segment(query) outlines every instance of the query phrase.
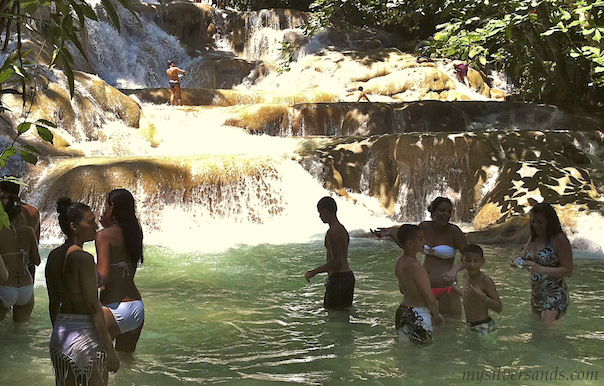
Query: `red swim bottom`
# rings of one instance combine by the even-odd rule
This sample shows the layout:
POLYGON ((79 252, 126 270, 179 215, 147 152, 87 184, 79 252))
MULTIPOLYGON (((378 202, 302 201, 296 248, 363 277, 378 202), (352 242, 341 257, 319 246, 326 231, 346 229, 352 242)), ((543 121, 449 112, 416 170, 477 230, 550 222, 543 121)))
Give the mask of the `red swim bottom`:
POLYGON ((432 292, 437 299, 439 298, 439 296, 446 292, 449 296, 450 295, 452 291, 452 287, 450 285, 449 287, 439 288, 431 288, 432 292))

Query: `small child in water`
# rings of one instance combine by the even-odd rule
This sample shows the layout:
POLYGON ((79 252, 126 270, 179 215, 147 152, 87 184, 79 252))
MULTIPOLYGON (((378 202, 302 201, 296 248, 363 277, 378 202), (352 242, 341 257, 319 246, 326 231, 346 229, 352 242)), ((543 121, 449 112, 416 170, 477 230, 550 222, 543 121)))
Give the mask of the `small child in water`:
POLYGON ((491 309, 499 313, 502 309, 502 304, 495 285, 492 279, 480 270, 485 261, 483 251, 480 246, 473 244, 468 244, 462 251, 464 270, 464 289, 460 288, 456 283, 452 288, 463 297, 463 303, 467 325, 471 330, 486 334, 495 330, 496 326, 495 321, 488 315, 488 310, 491 309))
POLYGON ((428 275, 415 256, 419 253, 423 253, 425 242, 422 230, 417 225, 405 224, 399 228, 397 235, 398 243, 403 249, 403 253, 396 262, 395 273, 398 280, 399 289, 403 296, 403 300, 396 312, 395 327, 409 337, 412 342, 419 344, 432 343, 432 321, 437 328, 445 323, 439 311, 439 304, 431 290, 428 275))

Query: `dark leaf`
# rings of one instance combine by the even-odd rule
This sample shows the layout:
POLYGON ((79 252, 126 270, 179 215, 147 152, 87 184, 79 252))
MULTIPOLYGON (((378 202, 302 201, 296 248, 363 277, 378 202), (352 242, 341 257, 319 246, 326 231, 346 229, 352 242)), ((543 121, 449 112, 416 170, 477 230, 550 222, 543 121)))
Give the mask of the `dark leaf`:
POLYGON ((20 135, 26 132, 30 129, 31 125, 31 123, 29 122, 24 122, 20 124, 19 124, 17 128, 18 134, 20 135))
POLYGON ((38 160, 37 156, 29 152, 22 149, 20 151, 20 155, 23 160, 31 164, 36 165, 38 161, 38 160))
POLYGON ((57 125, 54 123, 45 119, 38 119, 36 122, 36 124, 40 124, 48 127, 57 128, 57 125))
POLYGON ((41 139, 52 144, 53 142, 54 136, 52 132, 48 129, 47 128, 42 126, 36 125, 37 130, 39 135, 41 139))
POLYGON ((112 0, 102 0, 102 4, 105 9, 115 28, 119 31, 120 31, 120 24, 119 17, 111 1, 112 0))

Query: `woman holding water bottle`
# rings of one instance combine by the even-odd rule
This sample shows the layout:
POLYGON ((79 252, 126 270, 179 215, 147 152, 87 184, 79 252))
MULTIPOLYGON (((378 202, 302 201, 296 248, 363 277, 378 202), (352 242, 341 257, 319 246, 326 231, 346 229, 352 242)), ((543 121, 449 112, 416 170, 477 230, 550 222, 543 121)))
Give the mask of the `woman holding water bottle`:
POLYGON ((569 294, 564 278, 572 276, 573 270, 573 253, 569 240, 563 232, 559 219, 553 207, 546 203, 538 203, 530 210, 530 227, 531 235, 523 250, 521 257, 510 259, 510 264, 526 269, 530 272, 532 292, 531 297, 531 303, 533 310, 541 313, 541 319, 544 324, 550 324, 564 315, 568 307, 569 301, 569 294))

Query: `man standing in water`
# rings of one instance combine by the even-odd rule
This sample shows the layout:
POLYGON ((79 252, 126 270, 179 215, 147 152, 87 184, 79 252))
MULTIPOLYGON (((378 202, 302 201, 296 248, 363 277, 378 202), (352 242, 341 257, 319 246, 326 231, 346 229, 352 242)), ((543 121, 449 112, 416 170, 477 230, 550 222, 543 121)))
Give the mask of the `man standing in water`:
POLYGON ((306 272, 305 277, 307 281, 318 273, 327 272, 329 276, 326 285, 326 290, 324 300, 324 307, 328 309, 343 309, 352 306, 355 279, 354 275, 350 268, 348 261, 348 255, 349 235, 346 229, 339 221, 336 216, 337 208, 335 200, 330 197, 324 197, 318 202, 317 207, 321 220, 330 225, 325 237, 325 246, 327 250, 326 263, 312 270, 306 272))
POLYGON ((182 106, 183 104, 181 96, 181 89, 180 85, 179 74, 185 74, 185 71, 179 68, 175 65, 174 61, 170 60, 168 63, 169 67, 166 72, 170 79, 169 82, 169 89, 171 94, 170 99, 170 105, 178 105, 182 106))

